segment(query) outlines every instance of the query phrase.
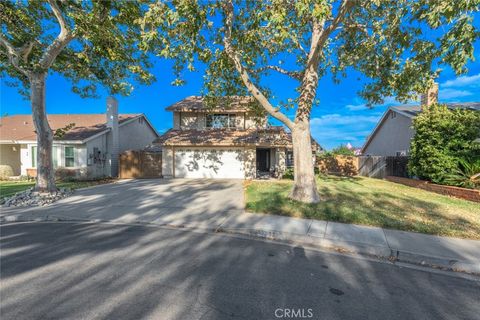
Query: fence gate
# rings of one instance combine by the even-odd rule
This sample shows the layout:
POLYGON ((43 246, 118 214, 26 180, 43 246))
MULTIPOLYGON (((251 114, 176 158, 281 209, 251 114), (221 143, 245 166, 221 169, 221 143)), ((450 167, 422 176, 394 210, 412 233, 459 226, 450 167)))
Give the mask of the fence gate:
POLYGON ((388 176, 405 177, 409 177, 407 166, 408 162, 408 156, 389 156, 387 157, 386 158, 386 169, 387 167, 386 174, 388 176))
POLYGON ((136 178, 162 178, 162 152, 134 151, 126 151, 120 155, 119 160, 119 178, 123 179, 136 178))
POLYGON ((359 175, 364 176, 376 178, 384 178, 386 175, 386 157, 382 156, 360 156, 358 160, 359 161, 358 165, 358 169, 359 175))

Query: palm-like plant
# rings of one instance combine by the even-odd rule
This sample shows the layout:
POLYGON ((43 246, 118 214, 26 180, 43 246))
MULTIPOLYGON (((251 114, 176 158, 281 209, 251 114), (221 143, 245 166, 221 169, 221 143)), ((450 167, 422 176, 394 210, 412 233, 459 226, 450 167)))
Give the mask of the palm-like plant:
POLYGON ((460 159, 458 162, 458 166, 456 170, 450 174, 446 175, 443 181, 445 184, 458 186, 468 188, 480 188, 480 159, 460 159))

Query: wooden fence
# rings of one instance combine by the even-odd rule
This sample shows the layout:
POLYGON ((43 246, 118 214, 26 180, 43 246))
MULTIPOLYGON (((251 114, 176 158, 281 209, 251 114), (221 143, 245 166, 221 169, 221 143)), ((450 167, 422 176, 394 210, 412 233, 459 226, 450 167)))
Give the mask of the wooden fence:
POLYGON ((134 151, 126 151, 120 155, 119 160, 119 178, 123 179, 136 178, 162 178, 162 152, 134 151))
POLYGON ((358 159, 358 175, 382 179, 388 176, 405 177, 405 178, 409 177, 407 168, 408 158, 407 156, 359 156, 358 159))

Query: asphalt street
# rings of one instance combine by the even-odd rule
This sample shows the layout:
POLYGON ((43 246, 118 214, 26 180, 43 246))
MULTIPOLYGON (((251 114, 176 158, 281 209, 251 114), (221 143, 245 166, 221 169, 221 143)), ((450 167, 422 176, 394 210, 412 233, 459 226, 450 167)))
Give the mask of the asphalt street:
POLYGON ((4 224, 0 228, 1 319, 8 319, 440 319, 480 319, 480 281, 448 274, 409 268, 378 261, 251 239, 244 239, 224 234, 199 233, 185 230, 135 225, 118 225, 94 223, 37 223, 4 224))

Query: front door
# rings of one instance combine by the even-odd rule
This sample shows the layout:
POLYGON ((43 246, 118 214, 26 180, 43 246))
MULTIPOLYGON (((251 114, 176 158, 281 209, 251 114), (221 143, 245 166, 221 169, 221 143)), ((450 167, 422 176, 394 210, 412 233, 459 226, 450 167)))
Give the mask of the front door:
POLYGON ((257 170, 261 172, 268 172, 270 169, 270 150, 268 149, 257 149, 256 151, 257 165, 257 170))

